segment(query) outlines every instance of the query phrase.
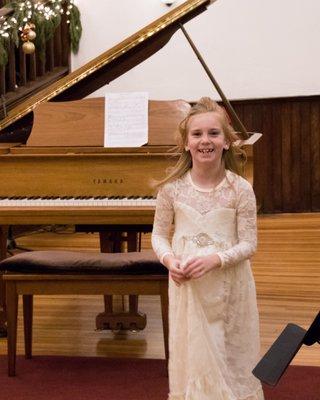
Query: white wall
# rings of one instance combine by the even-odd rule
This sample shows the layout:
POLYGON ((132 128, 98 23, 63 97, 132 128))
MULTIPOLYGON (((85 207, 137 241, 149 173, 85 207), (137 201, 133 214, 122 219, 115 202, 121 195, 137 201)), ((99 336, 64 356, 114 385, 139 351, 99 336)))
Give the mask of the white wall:
MULTIPOLYGON (((226 95, 230 99, 243 99, 288 96, 311 95, 320 93, 320 0, 218 0, 204 12, 186 24, 186 28, 226 95)), ((93 94, 101 96, 107 91, 149 91, 151 99, 166 99, 183 98, 189 100, 195 100, 205 95, 219 98, 201 66, 181 32, 177 32, 165 47, 149 59, 93 94)), ((76 69, 143 27, 171 9, 157 0, 75 0, 82 14, 83 35, 81 40, 79 53, 72 57, 72 67, 76 69)), ((173 7, 184 2, 180 0, 175 3, 173 7)))

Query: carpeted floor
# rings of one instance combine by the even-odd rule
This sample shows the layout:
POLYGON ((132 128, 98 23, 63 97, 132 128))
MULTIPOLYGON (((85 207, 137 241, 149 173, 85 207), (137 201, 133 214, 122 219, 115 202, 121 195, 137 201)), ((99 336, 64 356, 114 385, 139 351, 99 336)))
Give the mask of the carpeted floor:
MULTIPOLYGON (((18 357, 16 368, 17 376, 9 378, 7 374, 7 361, 5 356, 0 356, 0 400, 7 400, 90 400, 167 400, 168 383, 164 360, 158 360, 134 359, 136 360, 75 357, 36 356, 31 360, 26 360, 22 357, 18 357)), ((320 368, 312 367, 290 367, 276 388, 265 387, 266 400, 320 400, 320 368)))

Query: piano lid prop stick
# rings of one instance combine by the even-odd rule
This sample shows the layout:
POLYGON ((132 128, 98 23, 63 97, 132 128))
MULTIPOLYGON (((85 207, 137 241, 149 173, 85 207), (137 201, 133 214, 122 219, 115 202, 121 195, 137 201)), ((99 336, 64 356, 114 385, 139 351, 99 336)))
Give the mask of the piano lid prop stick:
POLYGON ((240 120, 238 116, 230 103, 224 94, 222 90, 209 69, 201 55, 183 26, 180 22, 180 27, 183 33, 200 62, 208 76, 211 81, 215 87, 221 98, 233 123, 233 124, 237 131, 242 134, 240 139, 248 139, 249 135, 246 129, 240 120))

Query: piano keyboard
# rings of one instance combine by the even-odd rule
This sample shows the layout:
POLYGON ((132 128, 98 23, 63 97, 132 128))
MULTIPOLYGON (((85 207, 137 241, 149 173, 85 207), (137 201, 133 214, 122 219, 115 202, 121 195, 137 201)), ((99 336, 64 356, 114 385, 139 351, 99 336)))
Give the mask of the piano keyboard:
POLYGON ((123 196, 116 196, 106 197, 102 196, 94 197, 84 197, 86 196, 72 197, 67 196, 65 197, 21 197, 16 197, 0 198, 0 207, 54 207, 58 206, 65 207, 155 207, 156 203, 156 199, 151 196, 142 197, 136 196, 131 196, 127 197, 123 196))

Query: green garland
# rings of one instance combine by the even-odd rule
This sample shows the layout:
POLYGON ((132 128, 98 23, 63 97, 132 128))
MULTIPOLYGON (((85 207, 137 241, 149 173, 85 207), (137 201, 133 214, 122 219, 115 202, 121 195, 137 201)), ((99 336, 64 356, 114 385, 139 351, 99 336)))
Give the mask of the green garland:
POLYGON ((80 12, 78 8, 74 6, 70 9, 70 18, 69 16, 70 24, 69 30, 70 36, 71 48, 72 52, 76 54, 78 52, 79 48, 79 44, 82 33, 82 28, 80 20, 80 12))
POLYGON ((55 31, 61 22, 61 15, 65 12, 69 26, 71 49, 73 53, 77 53, 79 48, 79 44, 82 32, 79 9, 74 5, 73 0, 51 0, 46 3, 35 3, 29 0, 23 1, 11 1, 4 7, 13 9, 13 13, 6 17, 6 19, 0 20, 0 66, 5 66, 8 61, 8 51, 11 40, 18 48, 21 42, 20 37, 22 30, 26 23, 33 23, 35 26, 36 37, 34 43, 40 57, 43 61, 45 60, 46 42, 53 37, 55 31))

